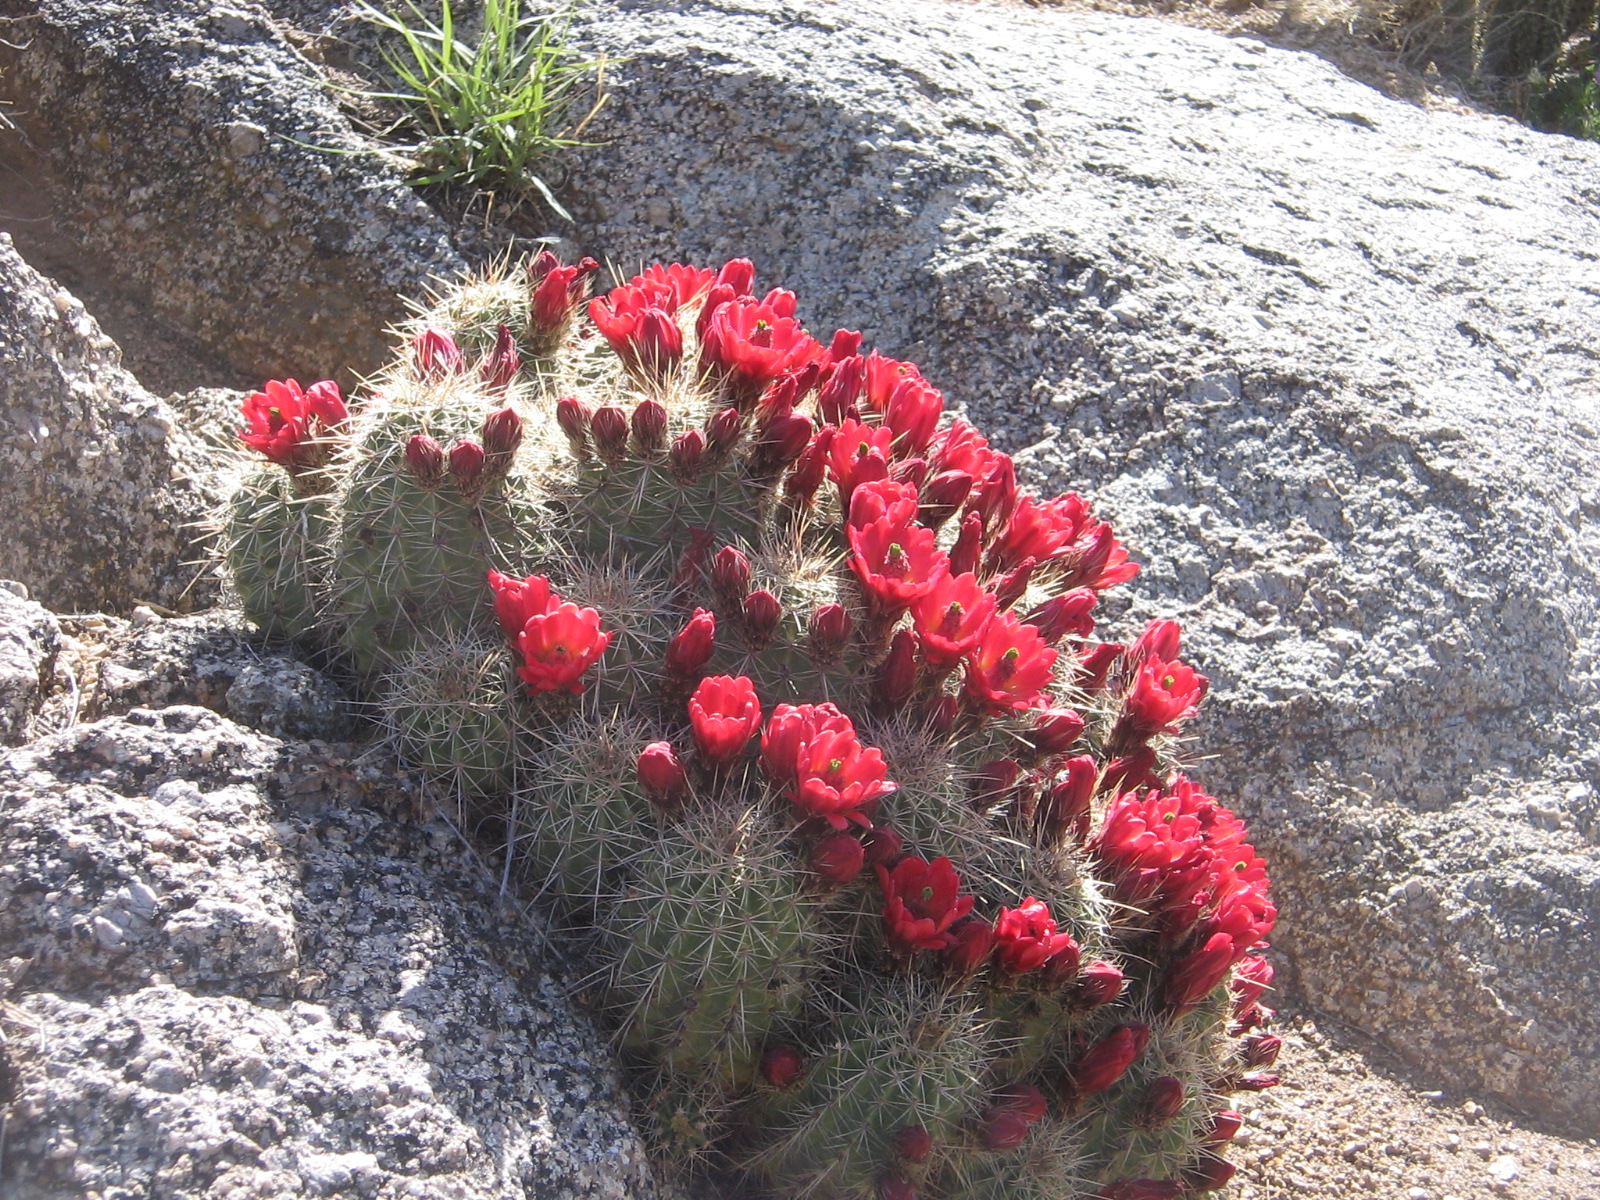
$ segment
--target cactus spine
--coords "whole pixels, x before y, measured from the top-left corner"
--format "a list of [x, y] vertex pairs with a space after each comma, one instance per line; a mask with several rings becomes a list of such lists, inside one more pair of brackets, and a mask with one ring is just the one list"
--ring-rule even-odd
[[912, 364], [861, 352], [859, 336], [841, 331], [825, 346], [803, 331], [791, 292], [753, 293], [753, 267], [653, 267], [584, 308], [593, 266], [539, 258], [444, 293], [419, 315], [397, 360], [349, 414], [327, 392], [275, 384], [246, 404], [246, 444], [285, 469], [256, 468], [233, 502], [231, 564], [246, 608], [270, 634], [305, 636], [343, 651], [380, 709], [397, 753], [460, 802], [479, 835], [503, 842], [519, 881], [593, 965], [599, 1008], [634, 1076], [641, 1120], [673, 1169], [779, 1196], [882, 1200], [1172, 1196], [1225, 1183], [1226, 1093], [1273, 1083], [1262, 939], [1274, 923], [1264, 867], [1236, 818], [1178, 770], [1175, 739], [1207, 685], [1180, 657], [1177, 624], [1158, 620], [1127, 644], [1094, 640], [1095, 601], [1138, 568], [1078, 495], [1042, 500], [1017, 486], [1013, 464], [969, 425], [942, 417], [942, 396]]

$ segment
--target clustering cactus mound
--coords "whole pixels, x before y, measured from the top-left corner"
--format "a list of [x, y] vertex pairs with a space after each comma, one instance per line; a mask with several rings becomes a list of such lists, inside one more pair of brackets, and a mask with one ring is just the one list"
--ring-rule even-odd
[[455, 288], [419, 318], [397, 360], [350, 412], [332, 384], [275, 383], [247, 402], [244, 441], [267, 458], [240, 489], [228, 518], [238, 594], [262, 627], [341, 651], [361, 676], [402, 757], [451, 792], [593, 962], [606, 1016], [635, 1075], [639, 1110], [664, 1164], [782, 1197], [977, 1200], [1152, 1199], [1220, 1187], [1233, 1171], [1221, 1153], [1238, 1124], [1226, 1095], [1275, 1083], [1262, 940], [1274, 922], [1264, 867], [1239, 820], [1175, 767], [1175, 739], [1207, 685], [1179, 656], [1179, 626], [1158, 620], [1127, 644], [1094, 640], [1097, 597], [1138, 569], [1079, 495], [1042, 499], [1018, 487], [1012, 462], [966, 422], [946, 420], [941, 395], [913, 365], [862, 350], [856, 333], [814, 341], [781, 288], [756, 297], [752, 264], [654, 267], [585, 306], [594, 262], [563, 266], [544, 253], [525, 267]]

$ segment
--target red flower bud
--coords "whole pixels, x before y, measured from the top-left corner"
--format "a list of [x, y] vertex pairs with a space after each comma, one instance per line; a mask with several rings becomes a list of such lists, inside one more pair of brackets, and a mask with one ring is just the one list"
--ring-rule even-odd
[[862, 836], [866, 864], [875, 867], [881, 865], [892, 868], [904, 854], [904, 838], [888, 825], [877, 825]]
[[809, 506], [825, 476], [828, 457], [828, 450], [832, 437], [831, 429], [826, 427], [814, 436], [811, 442], [802, 452], [785, 484], [785, 494], [792, 504]]
[[646, 308], [640, 315], [631, 340], [631, 355], [626, 354], [622, 356], [632, 372], [645, 383], [658, 385], [676, 368], [683, 355], [683, 341], [682, 332], [675, 319], [658, 308]]
[[933, 1142], [930, 1132], [922, 1125], [913, 1125], [901, 1128], [893, 1137], [892, 1143], [895, 1154], [903, 1160], [918, 1164], [925, 1162], [932, 1150]]
[[480, 375], [490, 392], [502, 392], [514, 380], [521, 366], [521, 361], [514, 338], [509, 328], [503, 324], [498, 329], [495, 348], [480, 366]]
[[420, 486], [429, 491], [435, 490], [443, 484], [445, 469], [443, 449], [436, 440], [425, 434], [415, 434], [407, 443], [405, 456], [408, 467]]
[[865, 854], [861, 841], [850, 833], [836, 832], [823, 838], [813, 847], [809, 859], [809, 867], [825, 883], [834, 887], [841, 887], [852, 882], [859, 876], [865, 865]]
[[798, 413], [790, 413], [773, 421], [764, 429], [751, 460], [750, 471], [754, 477], [768, 477], [792, 463], [803, 453], [812, 438], [813, 428], [810, 419]]
[[1039, 825], [1047, 840], [1057, 842], [1070, 835], [1080, 844], [1086, 839], [1091, 817], [1091, 806], [1098, 777], [1098, 768], [1093, 757], [1085, 755], [1069, 759], [1064, 765], [1066, 777], [1048, 791], [1039, 811]]
[[1212, 1117], [1201, 1135], [1204, 1142], [1215, 1145], [1230, 1142], [1242, 1126], [1242, 1114], [1234, 1110], [1221, 1110]]
[[836, 602], [819, 606], [812, 615], [808, 632], [810, 657], [820, 665], [832, 665], [840, 660], [851, 635], [853, 623], [847, 610]]
[[1049, 709], [1039, 713], [1032, 731], [1023, 736], [1039, 754], [1047, 757], [1067, 753], [1080, 738], [1086, 726], [1084, 718], [1076, 712], [1066, 709]]
[[934, 735], [947, 738], [953, 733], [961, 712], [961, 705], [958, 697], [951, 695], [939, 695], [930, 699], [924, 713], [924, 726]]
[[755, 268], [750, 259], [738, 258], [727, 262], [718, 270], [712, 286], [723, 285], [731, 289], [735, 298], [749, 296], [754, 285], [755, 275]]
[[1116, 1028], [1082, 1054], [1071, 1070], [1071, 1081], [1079, 1095], [1090, 1095], [1106, 1090], [1117, 1082], [1144, 1049], [1149, 1037], [1149, 1027], [1142, 1024], [1127, 1024]]
[[758, 590], [748, 593], [743, 603], [744, 630], [746, 641], [750, 648], [758, 651], [770, 645], [780, 623], [783, 611], [780, 603], [770, 591]]
[[1234, 998], [1234, 1014], [1237, 1019], [1270, 988], [1274, 978], [1274, 969], [1266, 959], [1258, 955], [1251, 955], [1242, 959], [1235, 968], [1233, 977], [1230, 983], [1230, 990]]
[[751, 680], [746, 677], [715, 676], [703, 679], [687, 704], [695, 742], [704, 758], [714, 766], [725, 765], [738, 758], [761, 723], [761, 708]]
[[1239, 1056], [1244, 1065], [1251, 1067], [1265, 1067], [1273, 1065], [1277, 1060], [1282, 1044], [1282, 1039], [1275, 1035], [1264, 1033], [1255, 1033], [1244, 1039], [1239, 1049]]
[[1021, 766], [1012, 759], [988, 761], [977, 768], [970, 783], [971, 803], [975, 811], [986, 814], [1012, 798], [1014, 788], [1021, 773]]
[[936, 475], [919, 488], [919, 500], [918, 521], [925, 526], [936, 529], [942, 526], [959, 508], [970, 492], [973, 481], [972, 476], [965, 471], [951, 470]]
[[1036, 1087], [1019, 1081], [1015, 1081], [1000, 1088], [995, 1095], [994, 1106], [1006, 1108], [1020, 1113], [1031, 1123], [1042, 1119], [1048, 1110], [1048, 1101], [1044, 1094]]
[[1237, 1090], [1256, 1092], [1263, 1091], [1279, 1085], [1281, 1081], [1279, 1074], [1268, 1072], [1250, 1072], [1240, 1077], [1234, 1082]]
[[1169, 662], [1177, 658], [1180, 649], [1181, 627], [1177, 621], [1158, 619], [1150, 622], [1144, 631], [1128, 649], [1127, 656], [1130, 661], [1137, 663], [1149, 658], [1156, 658], [1163, 662]]
[[904, 629], [896, 633], [891, 642], [888, 654], [878, 668], [873, 687], [873, 702], [878, 711], [891, 714], [909, 701], [915, 684], [916, 676], [915, 648], [917, 639], [912, 631]]
[[994, 944], [994, 932], [988, 923], [974, 918], [959, 923], [949, 931], [952, 942], [942, 953], [942, 959], [949, 970], [959, 978], [975, 973], [988, 959]]
[[1125, 974], [1113, 964], [1098, 959], [1085, 967], [1080, 975], [1071, 999], [1075, 1006], [1085, 1010], [1100, 1007], [1113, 1002], [1120, 996], [1125, 984]]
[[474, 440], [462, 437], [449, 451], [450, 473], [453, 481], [460, 494], [470, 502], [476, 501], [481, 495], [484, 479], [486, 455], [482, 446]]
[[481, 431], [488, 472], [494, 479], [504, 478], [510, 469], [513, 459], [523, 439], [523, 421], [513, 409], [508, 407], [490, 414], [486, 419]]
[[1030, 557], [1025, 559], [1017, 566], [994, 582], [992, 587], [997, 608], [1003, 611], [1009, 609], [1025, 592], [1038, 561]]
[[714, 613], [702, 608], [697, 608], [685, 627], [669, 641], [665, 662], [669, 680], [682, 683], [697, 677], [714, 652], [716, 622]]
[[949, 554], [949, 573], [953, 576], [975, 573], [978, 567], [982, 551], [983, 527], [982, 519], [975, 512], [964, 518], [956, 541]]
[[460, 349], [454, 340], [447, 335], [429, 328], [412, 340], [414, 370], [421, 380], [428, 383], [438, 382], [450, 376], [463, 373], [466, 369]]
[[792, 1046], [780, 1045], [767, 1049], [760, 1060], [759, 1070], [764, 1080], [774, 1088], [785, 1089], [797, 1082], [804, 1070], [804, 1061], [799, 1051]]
[[1129, 755], [1115, 759], [1109, 763], [1099, 779], [1098, 794], [1117, 796], [1146, 787], [1161, 787], [1161, 780], [1154, 770], [1156, 763], [1155, 751], [1150, 746], [1143, 746]]
[[592, 414], [590, 406], [580, 399], [573, 397], [564, 397], [559, 400], [556, 407], [556, 418], [558, 424], [566, 435], [576, 455], [581, 459], [586, 457], [588, 448], [588, 432]]
[[1178, 1181], [1131, 1178], [1116, 1181], [1103, 1187], [1097, 1194], [1097, 1200], [1173, 1200], [1181, 1194], [1184, 1185]]
[[609, 462], [618, 462], [625, 458], [629, 428], [628, 417], [619, 406], [607, 405], [594, 411], [590, 423], [590, 430], [598, 452], [603, 459]]
[[1099, 643], [1080, 654], [1078, 661], [1078, 686], [1087, 692], [1097, 691], [1104, 687], [1112, 665], [1120, 659], [1126, 647], [1117, 643]]
[[738, 408], [723, 408], [711, 417], [706, 426], [707, 453], [714, 459], [720, 459], [726, 456], [737, 442], [743, 431], [743, 418]]
[[986, 1112], [979, 1131], [981, 1141], [985, 1148], [992, 1151], [1009, 1150], [1021, 1145], [1025, 1141], [1032, 1124], [1025, 1115], [1012, 1109], [1001, 1107], [991, 1109]]
[[675, 437], [669, 452], [669, 467], [674, 477], [684, 483], [689, 483], [698, 478], [701, 472], [705, 455], [706, 442], [704, 433], [698, 429], [691, 429]]
[[687, 792], [687, 774], [683, 764], [670, 743], [661, 741], [648, 745], [640, 754], [637, 764], [638, 779], [647, 796], [656, 804], [664, 808], [673, 809], [679, 805]]
[[750, 589], [752, 570], [749, 558], [744, 552], [733, 546], [724, 546], [712, 559], [711, 582], [718, 609], [727, 614], [738, 614], [742, 612], [744, 600]]
[[887, 1176], [877, 1182], [875, 1192], [876, 1200], [917, 1200], [917, 1193], [913, 1184], [901, 1176]]
[[1147, 1084], [1141, 1100], [1137, 1116], [1137, 1123], [1147, 1129], [1159, 1128], [1177, 1117], [1182, 1110], [1186, 1099], [1186, 1091], [1180, 1079], [1170, 1075], [1163, 1075], [1153, 1079]]
[[1024, 618], [1025, 622], [1035, 626], [1047, 643], [1054, 645], [1068, 635], [1085, 639], [1094, 633], [1095, 624], [1092, 613], [1098, 599], [1098, 593], [1092, 588], [1082, 588], [1053, 598], [1033, 610]]
[[889, 478], [896, 482], [905, 483], [919, 490], [926, 478], [928, 468], [926, 460], [921, 458], [909, 458], [891, 466]]
[[668, 417], [667, 409], [659, 402], [653, 399], [646, 399], [637, 405], [631, 417], [631, 423], [634, 445], [641, 454], [652, 455], [664, 448]]
[[1226, 1186], [1237, 1170], [1233, 1164], [1215, 1154], [1204, 1154], [1198, 1161], [1183, 1172], [1182, 1181], [1189, 1190], [1199, 1192], [1215, 1190]]

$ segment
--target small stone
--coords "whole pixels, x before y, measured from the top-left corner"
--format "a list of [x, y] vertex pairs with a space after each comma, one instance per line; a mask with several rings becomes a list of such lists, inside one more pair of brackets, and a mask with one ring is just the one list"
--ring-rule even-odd
[[1509, 1184], [1517, 1179], [1520, 1173], [1520, 1165], [1517, 1159], [1509, 1155], [1502, 1155], [1494, 1160], [1489, 1167], [1489, 1174], [1500, 1184]]

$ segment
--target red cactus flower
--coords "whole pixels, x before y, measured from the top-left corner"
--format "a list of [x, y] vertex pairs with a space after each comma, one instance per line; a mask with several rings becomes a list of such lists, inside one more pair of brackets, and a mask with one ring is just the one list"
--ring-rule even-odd
[[562, 690], [577, 694], [585, 690], [580, 678], [600, 657], [614, 636], [601, 630], [599, 613], [591, 608], [580, 608], [570, 603], [561, 603], [547, 614], [530, 617], [517, 640], [517, 647], [523, 657], [523, 665], [517, 672], [532, 694]]
[[1152, 658], [1166, 663], [1177, 659], [1181, 645], [1181, 625], [1176, 621], [1168, 619], [1157, 619], [1151, 621], [1137, 639], [1127, 648], [1126, 657], [1130, 662], [1140, 662]]
[[[870, 609], [882, 618], [896, 615], [927, 594], [947, 570], [949, 562], [937, 548], [935, 531], [912, 524], [915, 508], [913, 491], [910, 509], [902, 520], [895, 520], [904, 506], [899, 503], [868, 524], [855, 524], [856, 515], [869, 512], [876, 506], [869, 503], [852, 504], [852, 521], [847, 531], [853, 554], [849, 563], [861, 584]], [[856, 495], [861, 497], [868, 486], [876, 490], [873, 495], [880, 493], [895, 495], [903, 486], [886, 482], [864, 486]]]
[[669, 679], [681, 685], [698, 675], [710, 658], [714, 650], [716, 619], [712, 612], [703, 608], [697, 608], [683, 629], [669, 641], [665, 659], [666, 672]]
[[963, 977], [974, 973], [987, 962], [995, 943], [994, 931], [989, 923], [973, 918], [958, 923], [950, 929], [951, 943], [941, 953], [942, 961], [954, 976]]
[[548, 337], [558, 334], [565, 329], [587, 294], [591, 277], [599, 268], [599, 262], [587, 256], [575, 264], [563, 266], [552, 252], [542, 249], [530, 264], [528, 273], [531, 290], [530, 323], [537, 332]]
[[994, 597], [982, 588], [972, 572], [955, 577], [945, 573], [936, 579], [927, 593], [911, 602], [911, 614], [920, 643], [923, 658], [931, 672], [942, 675], [953, 669], [980, 641], [996, 611]]
[[1084, 1052], [1071, 1069], [1071, 1081], [1077, 1093], [1083, 1096], [1094, 1094], [1105, 1090], [1117, 1082], [1142, 1052], [1149, 1039], [1149, 1027], [1142, 1024], [1126, 1024], [1118, 1027]]
[[804, 1060], [799, 1050], [791, 1046], [782, 1045], [769, 1048], [764, 1053], [759, 1065], [760, 1074], [768, 1084], [779, 1089], [785, 1089], [797, 1082], [804, 1070]]
[[1017, 909], [1003, 908], [995, 924], [997, 955], [1001, 966], [1013, 973], [1020, 974], [1040, 969], [1051, 959], [1071, 957], [1071, 974], [1076, 972], [1078, 947], [1070, 934], [1059, 932], [1046, 903], [1028, 895]]
[[1214, 1114], [1202, 1132], [1202, 1140], [1209, 1144], [1219, 1144], [1231, 1141], [1242, 1126], [1243, 1119], [1242, 1114], [1234, 1110], [1222, 1110]]
[[687, 771], [670, 742], [660, 741], [648, 745], [640, 754], [637, 763], [637, 777], [647, 796], [659, 806], [670, 809], [676, 808], [681, 802], [688, 788]]
[[1092, 635], [1095, 625], [1092, 612], [1098, 601], [1098, 593], [1090, 588], [1080, 588], [1055, 597], [1034, 609], [1023, 618], [1025, 622], [1036, 627], [1046, 642], [1055, 645], [1065, 637], [1087, 638]]
[[682, 332], [675, 318], [676, 306], [664, 307], [663, 294], [648, 291], [636, 286], [625, 285], [612, 290], [607, 297], [591, 301], [588, 307], [590, 317], [629, 372], [647, 385], [659, 385], [681, 359], [683, 350]]
[[790, 795], [795, 807], [805, 816], [825, 820], [836, 829], [844, 829], [851, 821], [870, 828], [870, 820], [861, 810], [895, 789], [896, 785], [886, 779], [887, 768], [880, 749], [863, 748], [852, 728], [821, 731], [814, 734], [800, 751], [796, 761], [797, 785]]
[[1173, 963], [1168, 969], [1163, 979], [1161, 995], [1163, 1001], [1175, 1014], [1190, 1010], [1227, 978], [1236, 956], [1233, 939], [1226, 933], [1219, 932], [1210, 936], [1201, 947]]
[[930, 863], [916, 856], [906, 856], [891, 870], [879, 865], [875, 869], [885, 900], [883, 912], [888, 940], [895, 952], [908, 955], [918, 950], [940, 950], [951, 944], [954, 938], [946, 931], [971, 911], [976, 898], [959, 894], [960, 880], [948, 858], [939, 858]]
[[247, 427], [238, 434], [245, 446], [295, 474], [317, 467], [326, 460], [326, 449], [317, 442], [346, 422], [348, 412], [336, 383], [330, 380], [318, 382], [303, 391], [294, 379], [267, 381], [264, 392], [251, 393], [243, 403], [241, 411]]
[[1254, 1068], [1271, 1066], [1275, 1063], [1282, 1046], [1282, 1039], [1276, 1035], [1264, 1033], [1255, 1033], [1244, 1039], [1239, 1049], [1240, 1060], [1245, 1066]]
[[1120, 752], [1124, 752], [1160, 733], [1173, 730], [1177, 724], [1192, 714], [1208, 690], [1209, 681], [1180, 661], [1165, 662], [1155, 658], [1146, 658], [1138, 667], [1111, 739]]
[[761, 724], [761, 709], [752, 680], [746, 677], [715, 676], [703, 679], [689, 700], [688, 707], [694, 739], [702, 755], [713, 766], [727, 765], [738, 757]]
[[964, 694], [974, 707], [991, 712], [1042, 707], [1045, 702], [1042, 692], [1051, 682], [1057, 651], [1047, 646], [1034, 628], [1023, 624], [1011, 613], [998, 613], [987, 626], [980, 641], [967, 655]]
[[821, 356], [824, 348], [806, 333], [800, 323], [792, 318], [792, 307], [734, 299], [720, 306], [706, 324], [702, 339], [700, 364], [703, 372], [714, 378], [738, 407], [747, 408], [775, 378]]
[[514, 644], [532, 617], [549, 615], [560, 603], [560, 598], [551, 591], [547, 576], [530, 576], [518, 581], [492, 569], [488, 573], [488, 583], [494, 595], [494, 609], [502, 629]]
[[800, 762], [806, 747], [812, 739], [825, 732], [854, 732], [853, 722], [833, 704], [825, 703], [817, 705], [776, 704], [762, 734], [760, 763], [769, 780], [778, 787], [790, 789], [798, 787]]
[[717, 276], [711, 269], [675, 263], [666, 265], [655, 263], [628, 281], [628, 286], [638, 289], [648, 297], [654, 306], [669, 314], [691, 306], [706, 295]]
[[851, 833], [836, 832], [820, 839], [812, 849], [807, 862], [811, 870], [825, 883], [833, 887], [845, 886], [857, 878], [865, 867], [865, 853], [861, 841]]
[[910, 1163], [923, 1163], [932, 1152], [933, 1140], [928, 1130], [923, 1125], [912, 1125], [900, 1128], [892, 1138], [893, 1151], [898, 1157]]
[[[882, 411], [882, 423], [894, 433], [893, 449], [896, 456], [902, 458], [922, 454], [928, 447], [943, 411], [943, 395], [918, 374], [906, 374], [896, 384]], [[871, 369], [869, 364], [869, 395], [871, 390]]]
[[1230, 985], [1230, 990], [1234, 1000], [1235, 1017], [1239, 1016], [1243, 1011], [1256, 1004], [1262, 994], [1271, 987], [1274, 976], [1274, 968], [1266, 959], [1258, 955], [1249, 955], [1237, 963]]
[[828, 434], [826, 465], [830, 476], [838, 486], [842, 506], [849, 511], [853, 495], [859, 486], [888, 479], [892, 450], [893, 432], [885, 428], [873, 428], [852, 420], [846, 420], [836, 427], [826, 425], [822, 432]]
[[421, 380], [428, 383], [435, 383], [454, 375], [463, 374], [467, 369], [459, 346], [449, 335], [430, 328], [412, 339], [412, 355], [414, 371]]

